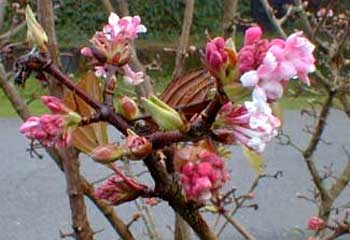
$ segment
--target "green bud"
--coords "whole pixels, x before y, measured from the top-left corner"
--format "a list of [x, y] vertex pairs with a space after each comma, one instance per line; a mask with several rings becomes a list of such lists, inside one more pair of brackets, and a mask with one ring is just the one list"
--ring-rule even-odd
[[164, 129], [167, 130], [173, 130], [177, 129], [181, 131], [186, 131], [187, 127], [183, 120], [178, 112], [162, 101], [158, 98], [153, 95], [148, 98], [150, 99], [142, 98], [141, 99], [143, 102], [147, 112], [152, 116], [153, 120], [157, 123], [159, 127]]
[[78, 113], [71, 111], [66, 114], [65, 113], [65, 118], [66, 126], [70, 127], [74, 126], [78, 126], [82, 119], [81, 117]]

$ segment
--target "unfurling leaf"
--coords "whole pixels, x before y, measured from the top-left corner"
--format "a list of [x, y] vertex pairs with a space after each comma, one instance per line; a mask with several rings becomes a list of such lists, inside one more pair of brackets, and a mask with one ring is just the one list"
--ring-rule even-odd
[[[94, 123], [81, 127], [74, 131], [73, 136], [73, 145], [81, 151], [85, 153], [90, 153], [94, 149], [99, 146], [104, 145], [108, 143], [108, 139], [107, 126], [105, 122]], [[89, 72], [81, 78], [77, 85], [80, 88], [97, 101], [102, 102], [102, 92], [100, 84], [98, 80], [93, 73]], [[90, 117], [94, 115], [96, 111], [92, 108], [73, 92], [70, 92], [65, 96], [64, 101], [65, 105], [82, 116], [85, 117]]]
[[265, 170], [264, 160], [262, 156], [262, 155], [259, 154], [242, 145], [243, 151], [244, 156], [248, 159], [257, 176], [263, 175]]
[[36, 19], [32, 10], [29, 5], [27, 5], [25, 13], [27, 26], [27, 40], [29, 44], [38, 46], [41, 50], [46, 51], [46, 46], [44, 45], [48, 42], [48, 38], [44, 30], [41, 25], [40, 25]]

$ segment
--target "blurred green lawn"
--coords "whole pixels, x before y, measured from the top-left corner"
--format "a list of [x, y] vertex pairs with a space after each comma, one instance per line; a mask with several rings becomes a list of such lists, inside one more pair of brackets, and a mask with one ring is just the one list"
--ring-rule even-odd
[[[28, 104], [30, 110], [33, 114], [38, 115], [48, 112], [44, 106], [39, 99], [41, 95], [47, 94], [47, 90], [40, 85], [39, 81], [31, 78], [26, 81], [26, 88], [17, 88], [21, 94], [26, 100]], [[301, 95], [296, 98], [291, 96], [290, 92], [287, 92], [283, 98], [280, 102], [281, 109], [295, 110], [310, 107], [309, 102], [315, 99], [322, 101], [324, 97], [316, 96], [310, 93]], [[0, 117], [15, 117], [16, 113], [4, 93], [0, 90]], [[160, 93], [165, 88], [170, 79], [169, 75], [161, 76], [163, 75], [153, 76], [156, 80], [155, 86], [156, 86], [155, 92]], [[125, 85], [121, 79], [118, 79], [118, 86], [116, 96], [125, 95], [130, 95], [134, 94], [133, 88]], [[295, 89], [300, 84], [295, 80], [290, 83], [289, 89]]]

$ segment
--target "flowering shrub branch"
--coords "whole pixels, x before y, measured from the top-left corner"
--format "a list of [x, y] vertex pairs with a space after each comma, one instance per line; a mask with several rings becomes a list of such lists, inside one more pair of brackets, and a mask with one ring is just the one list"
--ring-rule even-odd
[[[218, 239], [200, 214], [199, 209], [211, 203], [246, 239], [255, 239], [241, 225], [231, 218], [238, 209], [244, 206], [245, 200], [253, 198], [253, 190], [264, 175], [259, 176], [248, 193], [241, 197], [235, 197], [234, 191], [225, 195], [224, 200], [232, 194], [237, 207], [229, 214], [225, 210], [221, 190], [229, 178], [228, 170], [217, 146], [238, 144], [258, 156], [263, 152], [269, 142], [276, 136], [281, 125], [281, 121], [269, 106], [280, 99], [290, 80], [296, 78], [307, 85], [311, 84], [308, 74], [316, 71], [314, 54], [315, 46], [300, 32], [292, 34], [284, 39], [262, 39], [263, 32], [259, 27], [253, 26], [246, 31], [244, 45], [240, 51], [236, 51], [233, 39], [224, 40], [221, 36], [208, 40], [205, 51], [204, 61], [207, 69], [215, 80], [215, 94], [198, 113], [185, 116], [166, 102], [153, 95], [142, 99], [140, 104], [124, 95], [120, 100], [117, 108], [114, 104], [114, 92], [118, 85], [117, 74], [123, 75], [125, 82], [134, 86], [143, 83], [144, 73], [133, 70], [133, 66], [129, 65], [133, 40], [147, 31], [139, 16], [125, 16], [121, 18], [112, 12], [107, 23], [101, 31], [97, 31], [90, 41], [91, 46], [82, 48], [81, 53], [93, 61], [92, 68], [96, 76], [104, 82], [102, 100], [97, 99], [66, 76], [52, 60], [46, 49], [47, 37], [32, 15], [28, 18], [33, 22], [29, 26], [29, 39], [33, 49], [17, 61], [16, 83], [23, 85], [32, 72], [38, 73], [45, 82], [45, 74], [50, 76], [70, 90], [71, 94], [78, 97], [92, 109], [88, 115], [79, 109], [74, 110], [66, 106], [67, 102], [51, 97], [43, 97], [44, 104], [51, 110], [52, 114], [39, 117], [31, 117], [22, 125], [21, 130], [28, 138], [38, 140], [43, 146], [61, 149], [73, 145], [96, 161], [112, 169], [117, 174], [106, 180], [90, 198], [102, 199], [116, 205], [142, 197], [157, 197], [168, 202], [171, 207], [189, 224], [201, 239]], [[328, 200], [330, 193], [325, 189], [312, 160], [313, 154], [320, 140], [332, 102], [336, 92], [333, 88], [328, 88], [328, 97], [321, 113], [317, 127], [309, 146], [304, 152], [304, 158], [325, 204]], [[93, 124], [105, 122], [115, 127], [125, 138], [124, 144], [106, 142], [95, 139], [81, 139], [80, 145], [74, 142], [74, 135]], [[155, 183], [154, 190], [125, 175], [112, 163], [125, 158], [143, 161]], [[251, 92], [251, 101], [238, 101], [237, 96], [244, 92]], [[140, 116], [139, 106], [145, 109], [149, 116]], [[85, 140], [96, 143], [83, 145]], [[182, 108], [190, 107], [190, 103]], [[337, 50], [332, 56], [338, 55]]]

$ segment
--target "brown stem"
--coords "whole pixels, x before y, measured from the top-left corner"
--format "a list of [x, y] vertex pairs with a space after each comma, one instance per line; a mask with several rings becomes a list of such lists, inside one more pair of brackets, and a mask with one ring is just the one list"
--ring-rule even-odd
[[228, 222], [236, 229], [237, 229], [242, 236], [247, 240], [255, 240], [255, 239], [244, 227], [231, 216], [230, 216], [226, 213], [223, 214], [223, 215]]
[[93, 239], [93, 232], [88, 221], [84, 199], [83, 189], [79, 172], [79, 164], [78, 153], [74, 153], [72, 149], [67, 150], [63, 149], [59, 151], [62, 157], [62, 161], [63, 169], [65, 174], [67, 185], [67, 190], [69, 197], [72, 216], [73, 229], [77, 240], [88, 240]]
[[304, 158], [310, 173], [317, 188], [320, 193], [322, 200], [326, 200], [330, 198], [329, 193], [323, 184], [322, 179], [317, 169], [312, 157], [319, 143], [325, 127], [327, 118], [329, 114], [333, 99], [336, 93], [335, 91], [330, 91], [326, 100], [322, 107], [318, 121], [309, 143], [309, 144], [303, 153]]
[[186, 6], [185, 4], [185, 9], [183, 21], [182, 30], [178, 45], [177, 51], [176, 53], [175, 68], [172, 75], [172, 79], [175, 79], [181, 76], [184, 72], [185, 63], [187, 52], [187, 50], [189, 39], [193, 16], [194, 7], [195, 1], [193, 0], [185, 0]]
[[[53, 62], [56, 66], [61, 66], [60, 55], [56, 38], [55, 28], [54, 21], [53, 4], [51, 0], [37, 0], [37, 4], [39, 21], [46, 33], [48, 37], [48, 41], [47, 45], [51, 58]], [[54, 79], [51, 78], [49, 82], [49, 88], [50, 94], [59, 98], [63, 98], [64, 92], [62, 84]]]

